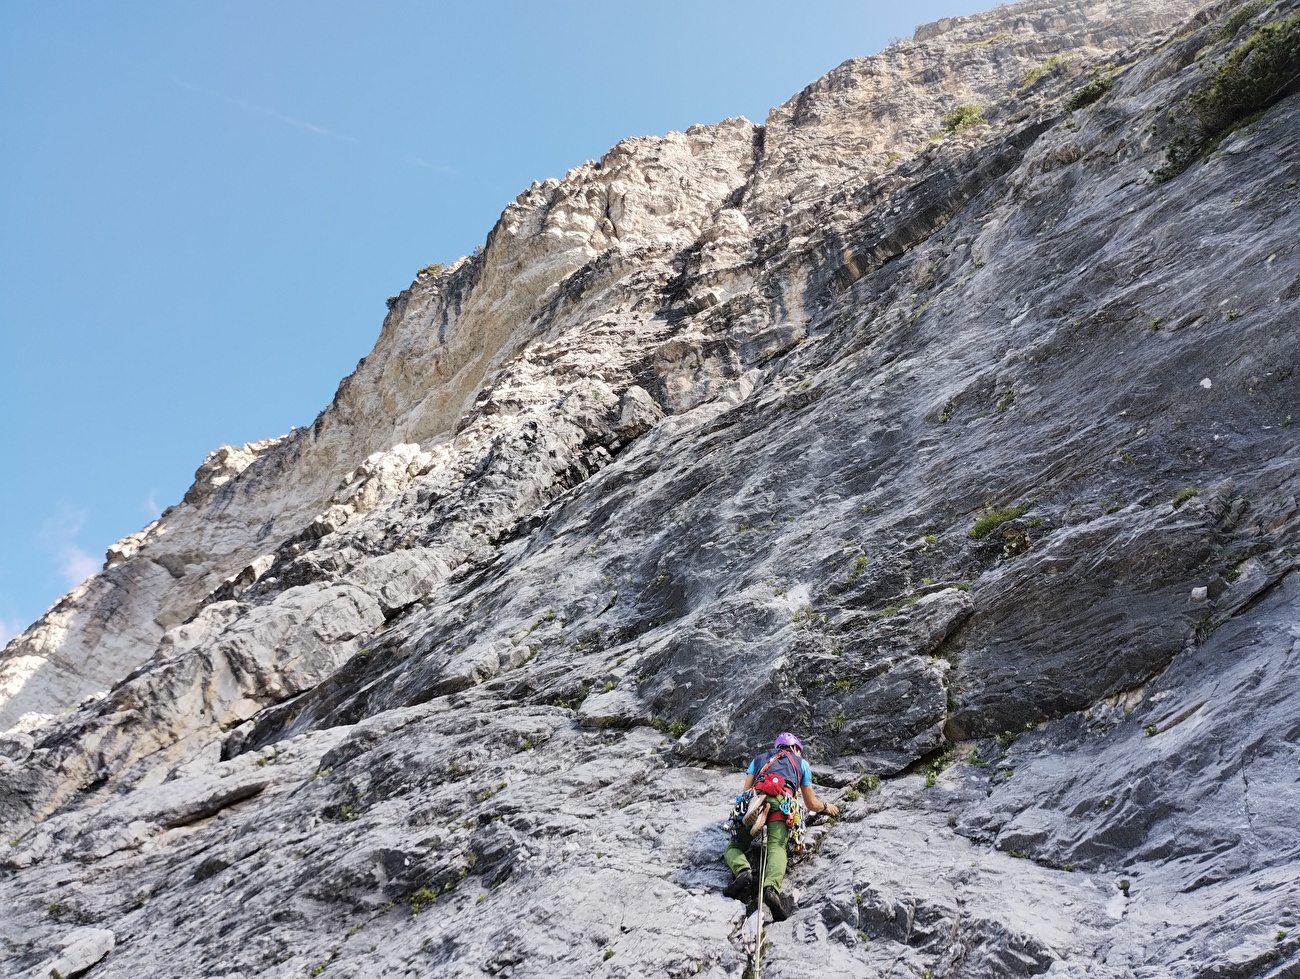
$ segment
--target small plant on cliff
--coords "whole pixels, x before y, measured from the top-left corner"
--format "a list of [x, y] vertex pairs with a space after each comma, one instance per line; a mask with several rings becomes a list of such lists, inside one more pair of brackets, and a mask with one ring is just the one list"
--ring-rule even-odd
[[984, 538], [999, 526], [1024, 514], [1028, 508], [1023, 506], [1011, 506], [989, 509], [979, 516], [968, 532], [968, 536], [972, 539], [977, 540]]
[[444, 266], [439, 263], [433, 263], [420, 269], [417, 274], [418, 277], [433, 276], [438, 276], [444, 273]]
[[864, 555], [860, 555], [854, 560], [847, 582], [850, 585], [855, 584], [868, 564], [868, 558]]
[[548, 705], [571, 710], [577, 710], [585, 700], [591, 688], [591, 681], [586, 681], [576, 691], [568, 695], [558, 694], [546, 701]]
[[963, 104], [957, 106], [943, 117], [944, 132], [948, 134], [958, 134], [975, 126], [986, 124], [987, 120], [984, 117], [982, 108], [975, 104]]
[[1188, 486], [1182, 488], [1175, 493], [1171, 501], [1172, 506], [1177, 509], [1193, 498], [1199, 495], [1199, 488], [1195, 486]]
[[411, 910], [412, 919], [427, 907], [436, 903], [438, 895], [427, 887], [423, 887], [407, 896], [407, 903]]

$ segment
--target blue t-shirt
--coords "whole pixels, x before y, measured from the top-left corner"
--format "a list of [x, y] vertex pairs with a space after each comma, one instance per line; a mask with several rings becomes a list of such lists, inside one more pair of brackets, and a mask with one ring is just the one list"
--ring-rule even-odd
[[[751, 760], [747, 770], [749, 776], [757, 777], [759, 771], [776, 752], [770, 751], [757, 756]], [[800, 787], [812, 785], [812, 775], [809, 763], [801, 757], [789, 753], [789, 757], [798, 757], [800, 770], [799, 781]]]

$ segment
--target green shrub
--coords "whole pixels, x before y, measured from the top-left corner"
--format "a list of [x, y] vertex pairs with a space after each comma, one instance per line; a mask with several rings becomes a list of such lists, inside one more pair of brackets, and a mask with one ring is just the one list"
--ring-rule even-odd
[[945, 133], [956, 134], [974, 126], [986, 124], [981, 107], [974, 104], [963, 104], [958, 106], [944, 116], [942, 121]]
[[1023, 506], [1010, 506], [987, 510], [977, 518], [975, 522], [968, 532], [968, 536], [972, 539], [977, 540], [984, 538], [1001, 525], [1024, 514], [1028, 508]]
[[1179, 508], [1189, 500], [1199, 495], [1199, 488], [1195, 486], [1187, 486], [1177, 491], [1171, 501], [1172, 505], [1175, 509]]
[[1243, 26], [1261, 12], [1266, 5], [1262, 0], [1254, 0], [1256, 1], [1244, 4], [1226, 18], [1217, 33], [1217, 37], [1221, 40], [1230, 40], [1236, 37]]
[[1098, 74], [1073, 94], [1067, 103], [1067, 108], [1072, 111], [1084, 108], [1096, 102], [1109, 93], [1113, 86], [1115, 80], [1111, 74]]
[[1184, 97], [1177, 110], [1182, 117], [1166, 153], [1165, 163], [1154, 173], [1158, 182], [1168, 180], [1187, 169], [1196, 159], [1211, 151], [1232, 131], [1254, 120], [1262, 112], [1284, 97], [1300, 89], [1300, 13], [1260, 26], [1226, 56], [1209, 77]]

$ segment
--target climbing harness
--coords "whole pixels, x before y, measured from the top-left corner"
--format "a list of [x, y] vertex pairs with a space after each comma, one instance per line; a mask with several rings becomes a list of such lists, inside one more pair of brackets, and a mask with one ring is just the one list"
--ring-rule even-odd
[[[767, 797], [767, 803], [775, 810], [781, 813], [789, 831], [789, 838], [787, 844], [787, 853], [792, 861], [805, 855], [808, 850], [805, 832], [805, 823], [803, 806], [795, 795], [794, 796]], [[758, 796], [752, 788], [735, 797], [728, 823], [731, 840], [738, 841], [739, 833], [743, 829], [749, 832], [750, 828], [743, 820]]]

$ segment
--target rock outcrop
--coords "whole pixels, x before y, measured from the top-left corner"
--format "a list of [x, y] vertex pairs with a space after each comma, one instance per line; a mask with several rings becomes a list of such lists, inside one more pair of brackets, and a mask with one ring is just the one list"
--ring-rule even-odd
[[[481, 254], [421, 275], [391, 303], [376, 345], [310, 429], [209, 455], [183, 501], [109, 552], [105, 568], [7, 646], [0, 669], [0, 818], [10, 845], [0, 861], [0, 955], [6, 975], [175, 976], [739, 976], [739, 904], [721, 897], [723, 820], [745, 760], [781, 729], [800, 731], [841, 821], [813, 829], [814, 855], [791, 870], [800, 910], [774, 929], [766, 976], [1300, 976], [1300, 653], [1300, 450], [1297, 445], [1300, 284], [1300, 1], [1203, 6], [1191, 0], [1027, 2], [919, 28], [915, 39], [840, 66], [755, 125], [742, 119], [619, 144], [604, 157], [525, 191], [503, 214]], [[1205, 121], [1213, 97], [1237, 114], [1231, 126]]]

